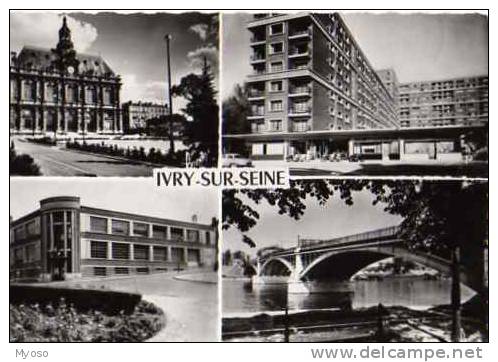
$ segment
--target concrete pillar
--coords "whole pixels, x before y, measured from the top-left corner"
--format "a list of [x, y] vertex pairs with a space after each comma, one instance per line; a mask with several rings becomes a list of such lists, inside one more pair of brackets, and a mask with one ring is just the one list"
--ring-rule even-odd
[[129, 245], [130, 245], [130, 260], [134, 260], [135, 259], [134, 256], [134, 246], [131, 242]]
[[154, 224], [150, 223], [148, 225], [148, 237], [151, 238], [153, 237], [153, 225]]
[[354, 154], [354, 144], [355, 144], [353, 139], [350, 139], [348, 142], [348, 155], [351, 156]]
[[113, 242], [109, 241], [107, 243], [107, 260], [111, 260], [112, 258], [112, 243]]
[[302, 271], [303, 273], [304, 268], [301, 255], [299, 253], [301, 248], [296, 248], [295, 251], [297, 253], [295, 256], [295, 266], [289, 278], [288, 285], [288, 293], [293, 294], [309, 294], [309, 290], [307, 288], [305, 284], [301, 279]]
[[40, 129], [40, 112], [42, 111], [37, 108], [35, 108], [34, 111], [34, 127], [35, 131], [39, 131]]
[[112, 234], [112, 220], [108, 218], [106, 218], [107, 222], [107, 234]]
[[149, 261], [154, 261], [153, 249], [153, 245], [149, 245]]
[[188, 248], [183, 248], [184, 251], [183, 260], [184, 263], [188, 263]]
[[166, 228], [166, 238], [167, 240], [171, 240], [171, 228], [172, 227], [168, 226]]
[[403, 160], [405, 155], [405, 143], [404, 139], [399, 139], [399, 150], [400, 160]]
[[171, 248], [169, 245], [167, 248], [167, 261], [170, 262], [172, 261], [172, 257]]

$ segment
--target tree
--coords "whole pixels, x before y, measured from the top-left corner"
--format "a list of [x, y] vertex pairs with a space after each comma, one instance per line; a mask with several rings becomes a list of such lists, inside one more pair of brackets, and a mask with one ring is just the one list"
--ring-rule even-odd
[[[353, 205], [353, 194], [364, 189], [368, 190], [375, 196], [373, 204], [381, 203], [386, 207], [384, 211], [404, 217], [400, 227], [400, 236], [411, 249], [422, 250], [452, 259], [452, 315], [453, 319], [452, 340], [459, 341], [461, 328], [460, 305], [460, 271], [461, 263], [472, 268], [479, 268], [483, 266], [482, 254], [487, 240], [488, 206], [488, 184], [484, 182], [468, 182], [454, 181], [442, 182], [361, 180], [299, 180], [292, 182], [290, 189], [264, 190], [226, 190], [223, 194], [223, 228], [237, 227], [241, 232], [246, 232], [256, 225], [259, 215], [252, 207], [239, 198], [240, 193], [257, 204], [266, 201], [269, 205], [276, 206], [279, 214], [285, 214], [297, 220], [304, 214], [306, 207], [304, 201], [308, 198], [314, 199], [320, 204], [325, 204], [335, 192], [348, 205]], [[487, 301], [487, 287], [483, 285], [479, 292]], [[251, 247], [256, 245], [249, 237], [245, 236], [245, 240]], [[461, 249], [465, 249], [462, 260], [460, 260]]]
[[[246, 86], [241, 86], [237, 84], [234, 88], [233, 94], [223, 102], [222, 113], [222, 135], [237, 134], [251, 133], [251, 127], [250, 123], [247, 119], [250, 111], [250, 105], [248, 99], [248, 90]], [[249, 154], [244, 140], [230, 140], [229, 147], [230, 151], [245, 155]]]
[[187, 105], [182, 111], [186, 114], [190, 121], [186, 123], [184, 134], [184, 143], [189, 146], [189, 150], [194, 158], [199, 156], [201, 152], [206, 153], [207, 159], [204, 166], [216, 166], [218, 155], [218, 129], [219, 121], [218, 112], [219, 108], [215, 98], [216, 94], [213, 85], [213, 75], [205, 58], [201, 75], [192, 73], [182, 78], [179, 85], [172, 86], [172, 94], [175, 96], [183, 96], [187, 101]]

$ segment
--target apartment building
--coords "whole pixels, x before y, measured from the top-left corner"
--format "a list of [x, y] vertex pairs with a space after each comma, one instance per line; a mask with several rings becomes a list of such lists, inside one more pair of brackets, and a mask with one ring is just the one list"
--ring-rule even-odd
[[160, 104], [149, 102], [134, 102], [130, 101], [122, 104], [123, 125], [126, 132], [132, 131], [138, 129], [145, 129], [147, 125], [147, 121], [167, 116], [169, 112], [167, 104]]
[[404, 83], [399, 85], [399, 118], [401, 127], [430, 127], [453, 126], [486, 126], [488, 122], [489, 81], [487, 76], [458, 78], [435, 81]]
[[279, 159], [295, 154], [307, 154], [319, 157], [339, 148], [345, 149], [354, 147], [354, 142], [341, 141], [328, 136], [311, 138], [298, 136], [335, 131], [394, 128], [399, 127], [394, 99], [359, 47], [339, 14], [320, 14], [299, 13], [295, 14], [256, 14], [247, 27], [251, 34], [251, 64], [254, 72], [247, 79], [251, 112], [249, 118], [253, 134], [268, 135], [263, 141], [251, 140], [252, 157], [258, 159]]
[[81, 205], [79, 197], [69, 196], [60, 196], [40, 200], [40, 208], [10, 223], [10, 276], [14, 279], [25, 279], [49, 281], [76, 278], [83, 276], [105, 276], [135, 274], [145, 274], [175, 269], [214, 265], [216, 258], [216, 228], [210, 225], [176, 220], [172, 220], [102, 209]]

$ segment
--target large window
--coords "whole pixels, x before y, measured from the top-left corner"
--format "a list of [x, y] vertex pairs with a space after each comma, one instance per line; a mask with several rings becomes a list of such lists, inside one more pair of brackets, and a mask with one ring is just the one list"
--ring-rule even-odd
[[118, 220], [113, 219], [112, 222], [112, 234], [123, 235], [129, 235], [130, 226], [128, 221]]
[[284, 52], [283, 51], [283, 42], [276, 42], [278, 43], [274, 43], [270, 44], [270, 54], [275, 54]]
[[141, 236], [148, 237], [149, 233], [149, 224], [143, 223], [134, 222], [133, 225], [133, 234], [136, 235]]
[[91, 258], [102, 259], [107, 259], [108, 255], [107, 250], [107, 242], [99, 241], [91, 241], [90, 244], [90, 256]]
[[271, 35], [275, 35], [282, 34], [283, 32], [284, 26], [283, 28], [283, 23], [279, 23], [277, 24], [272, 24], [270, 27], [270, 33]]
[[90, 228], [92, 232], [107, 233], [107, 219], [98, 217], [91, 216], [90, 219]]
[[271, 82], [270, 87], [271, 92], [279, 92], [283, 90], [283, 86], [282, 81], [273, 81], [275, 82]]
[[155, 246], [153, 248], [153, 257], [154, 261], [167, 261], [167, 247], [163, 247]]
[[139, 245], [135, 244], [134, 247], [134, 259], [137, 260], [149, 260], [149, 246], [145, 245]]
[[167, 237], [167, 228], [166, 226], [154, 225], [152, 227], [153, 238], [162, 239], [166, 239]]
[[283, 62], [281, 61], [278, 61], [270, 63], [270, 71], [273, 72], [279, 72], [283, 70]]
[[39, 234], [39, 229], [37, 225], [36, 220], [32, 220], [26, 224], [26, 232], [28, 237], [33, 236], [35, 236]]
[[199, 242], [199, 231], [197, 230], [187, 230], [187, 240], [191, 242]]
[[270, 120], [270, 127], [272, 131], [281, 131], [282, 129], [282, 120]]
[[172, 227], [171, 230], [171, 239], [175, 240], [179, 240], [183, 239], [184, 235], [183, 233], [183, 229], [181, 228]]
[[112, 246], [112, 258], [115, 259], [121, 259], [123, 260], [130, 259], [130, 244], [124, 243], [113, 243]]
[[277, 100], [275, 101], [271, 101], [270, 104], [270, 109], [272, 112], [281, 111], [283, 110], [283, 102], [281, 100]]

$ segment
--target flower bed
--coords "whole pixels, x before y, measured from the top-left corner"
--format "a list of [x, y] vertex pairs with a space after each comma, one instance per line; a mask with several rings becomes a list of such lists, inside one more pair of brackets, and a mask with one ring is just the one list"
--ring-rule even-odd
[[137, 304], [133, 312], [128, 315], [123, 312], [116, 315], [107, 315], [97, 310], [79, 311], [72, 305], [67, 304], [62, 298], [55, 308], [51, 303], [43, 304], [10, 304], [10, 342], [136, 342], [143, 341], [151, 337], [164, 327], [165, 321], [164, 313], [152, 303], [141, 301]]

